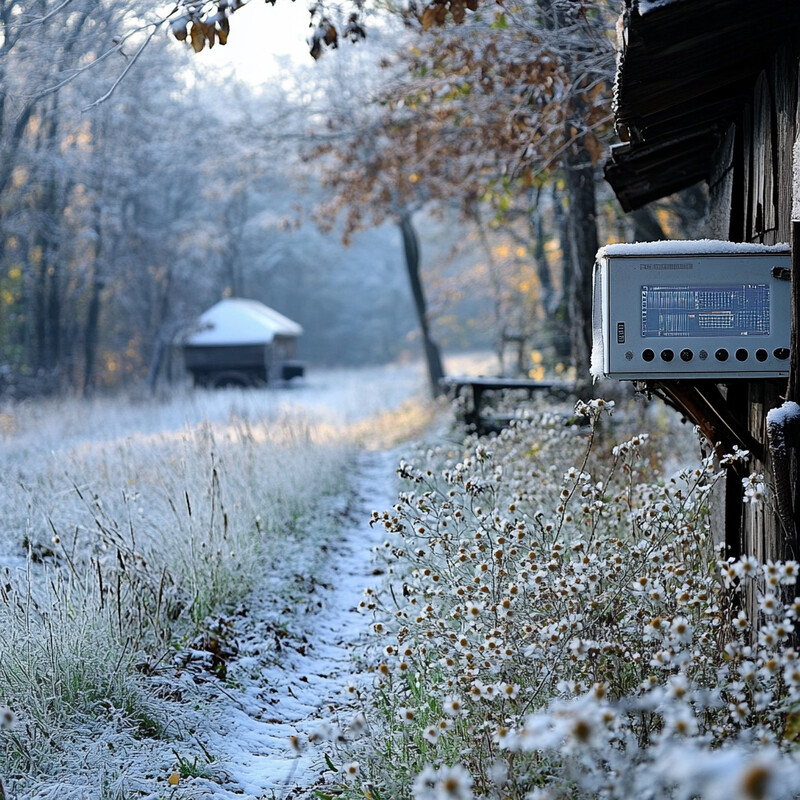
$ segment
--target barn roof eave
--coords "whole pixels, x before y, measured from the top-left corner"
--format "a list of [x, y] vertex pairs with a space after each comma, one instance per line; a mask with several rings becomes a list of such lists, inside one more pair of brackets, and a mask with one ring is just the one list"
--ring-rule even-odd
[[742, 0], [627, 0], [619, 24], [620, 37], [614, 97], [614, 112], [618, 134], [627, 146], [613, 148], [604, 172], [625, 210], [631, 210], [709, 178], [713, 153], [721, 134], [738, 117], [755, 81], [787, 33], [787, 27], [800, 22], [800, 4], [793, 0], [764, 0], [758, 3]]

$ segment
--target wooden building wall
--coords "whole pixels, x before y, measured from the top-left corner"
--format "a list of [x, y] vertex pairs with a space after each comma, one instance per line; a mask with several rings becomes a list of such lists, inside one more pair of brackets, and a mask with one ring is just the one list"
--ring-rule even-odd
[[[800, 48], [796, 41], [789, 41], [777, 51], [768, 69], [758, 75], [751, 98], [744, 103], [740, 118], [732, 125], [717, 151], [710, 188], [712, 230], [708, 235], [724, 239], [772, 244], [792, 241], [793, 146], [800, 126], [798, 118], [798, 82], [800, 78]], [[740, 475], [729, 476], [726, 503], [726, 525], [729, 554], [750, 553], [761, 559], [799, 557], [795, 530], [786, 530], [772, 507], [743, 505]], [[786, 380], [774, 380], [727, 387], [726, 396], [730, 410], [746, 423], [750, 434], [760, 443], [767, 443], [766, 414], [783, 403], [787, 388]], [[775, 468], [766, 445], [749, 466], [748, 472], [762, 472], [770, 483], [775, 479]], [[793, 466], [792, 479], [796, 487], [796, 470]], [[800, 316], [800, 309], [795, 308], [795, 322]]]

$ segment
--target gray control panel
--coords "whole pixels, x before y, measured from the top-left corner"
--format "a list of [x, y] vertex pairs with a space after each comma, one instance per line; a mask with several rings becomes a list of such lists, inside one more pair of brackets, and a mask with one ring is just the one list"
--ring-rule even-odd
[[790, 253], [788, 248], [705, 241], [697, 242], [672, 242], [608, 246], [599, 252], [594, 275], [594, 341], [591, 373], [621, 379], [652, 379], [788, 377], [790, 337]]

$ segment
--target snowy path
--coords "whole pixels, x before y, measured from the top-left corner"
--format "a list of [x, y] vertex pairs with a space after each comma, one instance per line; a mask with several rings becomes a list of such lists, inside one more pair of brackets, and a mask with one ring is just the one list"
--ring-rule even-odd
[[352, 671], [352, 649], [368, 622], [356, 609], [366, 587], [375, 582], [370, 549], [383, 540], [383, 528], [369, 526], [371, 511], [389, 509], [396, 499], [395, 484], [396, 451], [360, 454], [357, 466], [357, 492], [340, 513], [344, 516], [338, 532], [315, 552], [306, 545], [290, 545], [276, 570], [284, 570], [280, 580], [296, 583], [294, 596], [266, 596], [258, 607], [252, 607], [236, 626], [241, 656], [230, 664], [229, 678], [234, 677], [239, 688], [221, 693], [210, 682], [207, 688], [216, 695], [213, 718], [197, 737], [208, 751], [220, 760], [212, 763], [213, 778], [193, 778], [180, 784], [210, 798], [296, 798], [308, 796], [324, 765], [322, 753], [316, 748], [303, 746], [299, 754], [292, 746], [292, 736], [303, 745], [325, 720], [336, 719], [329, 706], [341, 703]]

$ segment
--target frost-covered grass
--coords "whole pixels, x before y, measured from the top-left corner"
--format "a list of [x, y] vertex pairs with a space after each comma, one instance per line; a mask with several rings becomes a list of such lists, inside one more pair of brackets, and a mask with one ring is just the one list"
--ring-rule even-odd
[[173, 759], [178, 778], [213, 768], [215, 754], [200, 751], [200, 764], [172, 755], [199, 725], [190, 687], [203, 671], [225, 683], [225, 616], [238, 612], [254, 588], [288, 582], [286, 598], [296, 591], [292, 572], [274, 574], [284, 551], [321, 543], [335, 522], [326, 516], [326, 500], [345, 491], [354, 443], [370, 432], [364, 420], [396, 405], [420, 387], [417, 368], [403, 370], [326, 373], [290, 390], [191, 392], [166, 400], [68, 400], [5, 406], [0, 414], [0, 797], [68, 797], [67, 784], [82, 797], [118, 797], [117, 776], [135, 761], [142, 789], [133, 796], [157, 796], [155, 780], [165, 780], [164, 753]]
[[[682, 452], [683, 465], [675, 475], [663, 474], [664, 441], [604, 418], [610, 404], [596, 401], [577, 407], [588, 425], [567, 425], [563, 416], [540, 412], [494, 438], [433, 443], [399, 466], [406, 485], [393, 509], [373, 515], [373, 523], [386, 529], [386, 541], [377, 553], [389, 578], [366, 593], [361, 607], [372, 623], [372, 655], [350, 689], [353, 705], [331, 737], [330, 766], [338, 771], [331, 781], [347, 797], [436, 799], [482, 797], [542, 799], [571, 798], [777, 798], [797, 796], [800, 778], [796, 744], [800, 722], [800, 658], [793, 645], [800, 604], [795, 594], [797, 562], [759, 564], [751, 557], [729, 562], [715, 549], [711, 534], [712, 493], [722, 474], [714, 459]], [[744, 593], [754, 591], [759, 600], [758, 620], [747, 618]], [[765, 488], [754, 475], [747, 501], [764, 501]]]

